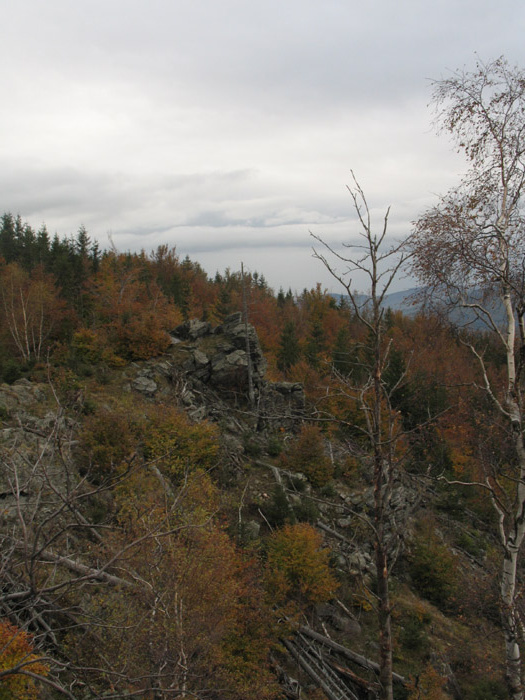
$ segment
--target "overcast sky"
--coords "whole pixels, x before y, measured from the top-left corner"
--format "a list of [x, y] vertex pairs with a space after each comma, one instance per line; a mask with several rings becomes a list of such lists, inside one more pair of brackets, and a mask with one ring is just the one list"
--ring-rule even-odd
[[119, 250], [152, 250], [164, 242], [201, 263], [208, 272], [244, 267], [264, 273], [271, 286], [301, 290], [318, 282], [337, 292], [337, 287], [311, 255], [310, 230], [335, 245], [355, 239], [357, 231], [346, 186], [353, 168], [366, 193], [378, 227], [387, 206], [391, 205], [390, 230], [396, 237], [407, 233], [418, 214], [457, 181], [465, 166], [445, 136], [436, 137], [431, 127], [430, 82], [457, 68], [474, 68], [477, 53], [485, 62], [504, 54], [511, 63], [525, 66], [525, 3], [521, 0], [367, 0], [118, 0], [18, 0], [0, 5], [0, 96], [0, 210], [19, 214], [37, 230], [44, 222], [51, 234], [71, 235], [82, 225], [106, 248], [109, 234]]

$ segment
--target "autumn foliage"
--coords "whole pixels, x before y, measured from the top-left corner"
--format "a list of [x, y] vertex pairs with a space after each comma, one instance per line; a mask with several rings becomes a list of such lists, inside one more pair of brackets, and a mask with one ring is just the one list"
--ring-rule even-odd
[[325, 451], [323, 436], [319, 427], [312, 424], [304, 424], [296, 438], [290, 444], [282, 455], [280, 460], [282, 467], [295, 472], [303, 473], [315, 487], [324, 486], [333, 476], [333, 466]]
[[149, 459], [154, 460], [157, 465], [176, 482], [181, 482], [186, 474], [197, 469], [208, 471], [216, 467], [218, 462], [219, 448], [218, 431], [216, 427], [205, 422], [197, 423], [192, 423], [183, 412], [175, 408], [166, 406], [158, 407], [153, 406], [148, 410], [146, 419], [140, 428], [143, 434], [145, 455]]
[[273, 533], [268, 542], [267, 564], [269, 593], [275, 602], [293, 601], [300, 606], [307, 606], [325, 601], [332, 597], [338, 586], [329, 565], [329, 550], [322, 547], [322, 537], [310, 524], [300, 523], [293, 525], [286, 525], [283, 529]]
[[96, 320], [93, 328], [114, 350], [117, 355], [125, 359], [143, 359], [157, 355], [169, 346], [167, 331], [182, 320], [181, 315], [162, 292], [158, 284], [149, 272], [147, 262], [141, 258], [132, 258], [124, 255], [110, 254], [103, 260], [97, 273], [89, 280], [87, 288], [89, 296], [91, 313]]
[[0, 316], [3, 340], [23, 362], [44, 360], [54, 340], [60, 337], [63, 324], [68, 314], [65, 301], [60, 298], [59, 289], [53, 276], [45, 272], [41, 266], [37, 267], [31, 275], [16, 263], [0, 266]]
[[[113, 550], [125, 552], [122, 561], [141, 585], [132, 590], [107, 591], [90, 599], [90, 615], [101, 622], [100, 630], [82, 639], [72, 634], [69, 640], [69, 652], [81, 666], [103, 665], [109, 658], [115, 667], [127, 670], [124, 682], [117, 675], [113, 680], [114, 687], [140, 692], [146, 690], [148, 681], [167, 695], [175, 689], [181, 694], [205, 694], [219, 687], [228, 691], [228, 697], [240, 700], [246, 696], [266, 700], [276, 697], [277, 689], [267, 664], [271, 640], [271, 616], [263, 601], [256, 563], [246, 559], [214, 517], [217, 506], [217, 490], [206, 473], [196, 467], [190, 470], [184, 486], [172, 491], [169, 485], [170, 465], [158, 463], [165, 477], [145, 465], [134, 471], [116, 490], [116, 504], [119, 527], [106, 540]], [[103, 690], [103, 678], [88, 675], [92, 684]]]
[[[281, 631], [275, 624], [281, 614], [315, 616], [315, 606], [336, 596], [350, 605], [366, 590], [365, 619], [376, 581], [357, 581], [350, 558], [370, 527], [371, 450], [367, 437], [367, 404], [371, 391], [369, 338], [344, 300], [337, 301], [318, 285], [300, 293], [272, 292], [261, 275], [228, 270], [212, 279], [195, 263], [163, 245], [149, 255], [100, 251], [86, 243], [85, 231], [78, 241], [40, 238], [43, 255], [13, 254], [0, 232], [0, 379], [10, 382], [19, 376], [42, 380], [49, 370], [58, 399], [67, 395], [71, 435], [57, 449], [67, 479], [81, 475], [32, 540], [34, 520], [28, 517], [27, 550], [33, 557], [27, 566], [17, 549], [16, 585], [39, 594], [42, 584], [57, 585], [57, 604], [74, 612], [62, 622], [59, 653], [71, 663], [71, 676], [91, 689], [92, 696], [191, 697], [266, 700], [280, 697], [268, 659]], [[483, 480], [488, 476], [501, 503], [509, 504], [513, 494], [497, 474], [515, 478], [516, 467], [504, 422], [479, 398], [480, 372], [457, 337], [441, 319], [423, 314], [411, 317], [389, 311], [381, 325], [382, 380], [392, 400], [380, 402], [379, 439], [389, 445], [389, 433], [400, 435], [391, 456], [400, 466], [401, 497], [419, 479], [442, 477], [428, 501], [435, 498], [444, 519], [474, 514], [490, 526], [488, 496], [445, 484], [445, 480]], [[307, 397], [306, 414], [271, 433], [243, 413], [241, 397], [229, 425], [251, 421], [248, 433], [266, 470], [264, 477], [235, 450], [235, 430], [223, 441], [223, 416], [193, 422], [181, 406], [176, 369], [153, 400], [128, 391], [136, 362], [165, 354], [164, 361], [172, 363], [170, 331], [185, 318], [197, 318], [217, 324], [242, 307], [243, 286], [247, 297], [248, 321], [254, 325], [269, 366], [267, 379], [303, 383]], [[451, 555], [446, 533], [433, 523], [405, 539], [397, 560], [407, 585], [446, 614], [452, 609], [465, 611], [455, 555]], [[50, 671], [27, 633], [5, 620], [0, 623], [0, 698], [36, 699], [38, 682], [16, 671], [19, 665], [44, 678]], [[342, 591], [317, 528], [295, 520], [326, 518], [352, 544], [337, 561]], [[81, 574], [70, 584], [64, 570], [39, 556], [63, 551], [88, 566], [100, 567], [115, 580], [107, 587], [102, 576], [85, 581]], [[425, 656], [410, 697], [440, 698], [444, 680]], [[491, 382], [501, 392], [505, 380], [501, 355], [483, 334], [467, 337], [483, 353]], [[286, 472], [271, 498], [274, 482], [268, 465]], [[315, 505], [324, 496], [339, 503], [333, 513]], [[42, 488], [44, 509], [52, 492], [49, 473]], [[498, 558], [488, 545], [471, 556]], [[347, 495], [356, 486], [357, 518]], [[249, 542], [243, 527], [249, 523], [257, 533]], [[470, 535], [456, 542], [458, 548], [469, 548]], [[9, 409], [0, 405], [0, 417], [9, 421]], [[499, 616], [491, 595], [492, 617]], [[292, 477], [304, 473], [309, 483]], [[242, 549], [235, 537], [242, 531]], [[480, 591], [489, 585], [480, 578]]]
[[[25, 631], [12, 624], [3, 618], [0, 622], [0, 700], [35, 700], [39, 695], [37, 680], [34, 676], [47, 677], [50, 668], [35, 652], [31, 636]], [[33, 676], [26, 675], [24, 671], [35, 675]]]

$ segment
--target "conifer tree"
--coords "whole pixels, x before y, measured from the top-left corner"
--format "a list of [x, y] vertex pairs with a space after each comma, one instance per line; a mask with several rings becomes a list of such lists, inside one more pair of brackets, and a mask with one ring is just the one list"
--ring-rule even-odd
[[322, 353], [325, 349], [325, 339], [323, 327], [320, 317], [314, 318], [310, 326], [310, 332], [306, 342], [305, 353], [306, 358], [309, 364], [316, 369], [319, 368]]
[[215, 307], [215, 316], [219, 319], [217, 320], [223, 321], [228, 315], [232, 313], [231, 292], [229, 288], [224, 284], [220, 289]]
[[277, 365], [280, 370], [285, 372], [299, 360], [301, 353], [294, 323], [290, 321], [285, 324], [280, 340], [280, 345], [277, 357]]
[[350, 376], [355, 368], [355, 351], [352, 344], [352, 340], [350, 332], [346, 324], [338, 332], [332, 352], [332, 366], [335, 371], [344, 377]]
[[43, 265], [47, 269], [48, 269], [50, 254], [50, 238], [46, 227], [44, 224], [37, 233], [36, 242], [36, 261], [37, 265]]
[[18, 249], [17, 242], [15, 236], [15, 228], [13, 215], [9, 213], [4, 213], [1, 218], [0, 239], [0, 255], [8, 263], [15, 261]]

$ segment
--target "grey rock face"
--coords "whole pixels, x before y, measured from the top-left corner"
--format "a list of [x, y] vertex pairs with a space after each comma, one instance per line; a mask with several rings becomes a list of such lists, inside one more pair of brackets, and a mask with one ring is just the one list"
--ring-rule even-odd
[[224, 332], [228, 333], [230, 329], [242, 323], [242, 312], [238, 311], [233, 313], [226, 317], [223, 323], [222, 327]]
[[211, 324], [208, 322], [193, 319], [185, 322], [177, 327], [169, 333], [179, 339], [186, 340], [194, 340], [208, 335], [211, 331]]
[[303, 414], [305, 407], [306, 399], [303, 386], [298, 383], [283, 382], [275, 383], [267, 383], [262, 387], [260, 399], [260, 413], [265, 424], [271, 429], [275, 429], [281, 427], [292, 428], [297, 418]]
[[272, 387], [276, 392], [284, 397], [287, 397], [292, 404], [298, 407], [304, 407], [305, 403], [305, 397], [303, 385], [299, 383], [285, 382], [277, 382], [272, 384]]
[[351, 574], [356, 575], [360, 575], [367, 571], [368, 566], [368, 562], [364, 552], [356, 551], [349, 556], [348, 556], [347, 560], [349, 568]]
[[256, 520], [251, 520], [243, 524], [243, 535], [247, 540], [251, 541], [255, 540], [259, 537], [260, 531], [260, 525]]
[[355, 619], [350, 617], [334, 606], [334, 605], [328, 603], [326, 604], [317, 605], [316, 611], [320, 619], [329, 622], [336, 630], [344, 632], [353, 636], [358, 636], [361, 632], [361, 627]]
[[248, 378], [250, 367], [258, 412], [258, 430], [293, 427], [305, 408], [305, 394], [301, 384], [290, 382], [271, 383], [266, 380], [267, 364], [254, 327], [244, 323], [241, 312], [237, 312], [227, 317], [220, 326], [212, 327], [209, 322], [194, 320], [187, 321], [171, 331], [172, 346], [168, 353], [168, 359], [155, 359], [137, 366], [138, 370], [130, 380], [129, 388], [151, 399], [177, 390], [179, 399], [194, 419], [226, 420], [219, 406], [221, 400], [234, 398], [236, 402], [249, 394]]
[[76, 473], [76, 469], [71, 458], [70, 450], [75, 443], [74, 437], [76, 426], [72, 419], [62, 414], [60, 410], [49, 410], [42, 416], [42, 407], [38, 405], [50, 398], [47, 385], [32, 383], [23, 378], [12, 385], [0, 384], [0, 405], [15, 418], [8, 427], [0, 428], [0, 493], [2, 500], [2, 523], [19, 523], [19, 508], [35, 507], [43, 517], [55, 511], [62, 494], [67, 494]]
[[187, 321], [172, 331], [172, 335], [183, 341], [193, 341], [191, 345], [185, 345], [184, 350], [187, 354], [187, 358], [183, 364], [183, 370], [189, 375], [200, 381], [219, 387], [227, 387], [239, 391], [246, 391], [248, 384], [248, 368], [250, 360], [254, 385], [257, 389], [264, 381], [267, 365], [260, 346], [255, 329], [250, 324], [246, 325], [242, 320], [242, 314], [238, 312], [227, 317], [221, 326], [213, 329], [210, 323], [196, 320]]
[[146, 376], [138, 376], [132, 383], [132, 388], [141, 393], [152, 396], [154, 395], [158, 388], [157, 384], [151, 379]]
[[7, 410], [17, 410], [37, 402], [44, 400], [45, 396], [45, 385], [33, 384], [24, 378], [16, 381], [11, 385], [5, 384], [0, 384], [0, 405]]

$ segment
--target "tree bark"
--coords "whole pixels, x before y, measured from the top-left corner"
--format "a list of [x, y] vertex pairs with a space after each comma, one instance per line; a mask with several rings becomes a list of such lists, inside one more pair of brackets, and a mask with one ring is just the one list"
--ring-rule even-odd
[[515, 588], [518, 552], [515, 547], [507, 546], [505, 553], [500, 589], [502, 622], [504, 633], [506, 657], [506, 676], [511, 700], [523, 700], [523, 686], [521, 678], [521, 658], [519, 641], [520, 641], [519, 627], [515, 602]]

